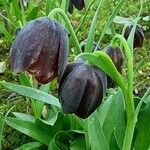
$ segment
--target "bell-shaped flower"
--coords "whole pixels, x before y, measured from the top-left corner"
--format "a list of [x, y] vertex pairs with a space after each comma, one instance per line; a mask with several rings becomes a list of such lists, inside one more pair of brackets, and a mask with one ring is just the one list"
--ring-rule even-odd
[[[135, 48], [139, 48], [142, 47], [144, 39], [144, 31], [142, 27], [138, 25], [136, 27], [134, 38], [134, 43], [133, 47]], [[124, 34], [125, 39], [127, 40], [129, 36], [133, 26], [134, 25], [130, 25], [126, 27]]]
[[105, 74], [101, 71], [95, 67], [91, 66], [82, 60], [76, 62], [68, 64], [66, 68], [63, 76], [59, 86], [59, 93], [60, 101], [62, 108], [63, 112], [68, 113], [73, 113], [82, 118], [87, 118], [90, 114], [94, 112], [99, 105], [100, 105], [105, 94], [107, 83], [107, 78]]
[[[113, 47], [110, 45], [105, 48], [104, 49], [104, 50], [109, 56], [112, 60], [118, 71], [121, 73], [123, 65], [123, 55], [120, 48], [118, 47]], [[108, 76], [107, 79], [107, 87], [110, 88], [112, 87], [113, 88], [115, 84], [113, 80]]]
[[18, 34], [16, 38], [11, 47], [9, 58], [10, 64], [11, 69], [16, 73], [27, 70], [27, 71], [35, 77], [37, 81], [44, 84], [49, 82], [55, 78], [56, 77], [58, 77], [59, 82], [65, 70], [68, 53], [68, 34], [64, 27], [58, 23], [49, 19], [48, 17], [43, 17], [37, 19], [30, 22], [26, 25], [23, 28]]
[[71, 13], [72, 15], [73, 11], [73, 6], [75, 6], [75, 8], [79, 9], [77, 10], [82, 10], [85, 6], [84, 0], [70, 0], [68, 9], [69, 13]]

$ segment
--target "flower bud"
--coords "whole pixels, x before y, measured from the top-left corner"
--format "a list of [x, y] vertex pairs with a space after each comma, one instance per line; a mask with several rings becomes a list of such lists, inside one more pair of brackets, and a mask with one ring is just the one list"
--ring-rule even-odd
[[26, 70], [35, 77], [38, 82], [43, 83], [47, 83], [54, 79], [56, 77], [58, 77], [58, 81], [60, 80], [63, 74], [66, 64], [68, 52], [68, 34], [66, 30], [58, 23], [54, 21], [53, 21], [46, 17], [42, 17], [32, 21], [27, 24], [18, 34], [16, 38], [11, 47], [9, 58], [10, 64], [11, 69], [16, 73]]
[[[134, 41], [134, 48], [137, 48], [142, 47], [144, 39], [144, 31], [142, 27], [141, 26], [137, 25], [135, 30]], [[127, 26], [125, 30], [124, 36], [126, 40], [127, 40], [129, 36], [132, 29], [133, 25], [129, 25], [131, 26]]]
[[64, 75], [60, 83], [59, 88], [59, 93], [60, 101], [62, 108], [63, 112], [68, 113], [73, 113], [82, 118], [87, 118], [90, 114], [94, 112], [96, 108], [100, 105], [106, 90], [107, 83], [107, 79], [105, 74], [103, 72], [96, 68], [85, 63], [85, 62], [81, 60], [76, 62], [68, 64], [65, 71]]
[[[118, 71], [121, 73], [122, 68], [123, 64], [123, 56], [120, 48], [118, 47], [113, 48], [110, 44], [109, 47], [108, 45], [105, 49], [104, 47], [104, 50], [109, 56], [112, 60]], [[114, 87], [115, 84], [113, 80], [108, 76], [107, 79], [107, 84], [108, 88]]]
[[73, 6], [74, 6], [79, 10], [81, 10], [85, 7], [84, 0], [70, 0], [68, 9], [69, 13], [71, 13], [72, 15], [73, 11]]

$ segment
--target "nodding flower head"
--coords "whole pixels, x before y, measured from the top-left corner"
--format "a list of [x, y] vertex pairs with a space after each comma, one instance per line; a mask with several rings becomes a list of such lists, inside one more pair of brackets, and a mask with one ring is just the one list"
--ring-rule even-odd
[[[134, 48], [138, 48], [142, 47], [144, 39], [144, 31], [142, 27], [138, 25], [136, 27], [134, 38]], [[130, 25], [126, 27], [124, 34], [125, 39], [127, 40], [129, 36], [132, 29], [133, 25]]]
[[42, 18], [37, 19], [30, 22], [26, 25], [23, 28], [18, 34], [16, 38], [11, 47], [10, 53], [9, 56], [10, 66], [12, 70], [16, 73], [18, 73], [22, 71], [27, 71], [35, 77], [38, 82], [43, 83], [47, 83], [49, 82], [56, 77], [58, 77], [58, 81], [60, 80], [63, 74], [66, 64], [68, 52], [68, 34], [64, 27], [62, 26], [58, 23], [54, 21], [53, 21], [46, 17], [42, 17]]
[[82, 118], [86, 118], [92, 113], [96, 110], [96, 109], [101, 103], [106, 90], [107, 82], [107, 78], [105, 74], [101, 71], [95, 67], [91, 66], [82, 60], [72, 63], [68, 64], [65, 71], [59, 86], [59, 93], [60, 101], [62, 108], [63, 112], [68, 113], [73, 113], [78, 116]]
[[79, 9], [77, 10], [82, 10], [85, 6], [84, 0], [70, 0], [68, 9], [69, 13], [73, 13], [73, 6], [75, 6], [75, 8]]
[[[120, 48], [118, 47], [113, 47], [110, 45], [105, 48], [104, 49], [104, 50], [109, 56], [113, 62], [119, 72], [121, 73], [123, 65], [123, 55]], [[115, 84], [113, 80], [109, 77], [107, 77], [107, 87], [109, 88], [113, 88]]]

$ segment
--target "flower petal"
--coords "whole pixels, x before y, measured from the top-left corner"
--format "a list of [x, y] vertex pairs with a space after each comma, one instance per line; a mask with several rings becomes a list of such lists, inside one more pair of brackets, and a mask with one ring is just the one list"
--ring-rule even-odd
[[88, 74], [88, 79], [84, 92], [82, 99], [77, 111], [74, 113], [78, 116], [82, 118], [86, 118], [98, 108], [101, 103], [101, 102], [103, 98], [103, 94], [104, 90], [101, 79], [98, 77], [93, 67], [86, 64], [85, 63], [87, 70], [86, 74]]
[[69, 48], [68, 35], [68, 34], [66, 30], [65, 31], [63, 27], [59, 26], [60, 27], [59, 31], [60, 29], [60, 36], [59, 47], [59, 51], [58, 66], [58, 81], [59, 83], [63, 75], [64, 71], [66, 67], [68, 55]]
[[85, 7], [84, 0], [71, 0], [75, 7], [79, 10], [81, 10]]
[[77, 111], [79, 105], [81, 101], [85, 88], [87, 82], [87, 78], [88, 74], [86, 74], [87, 70], [86, 69], [83, 65], [81, 65], [70, 73], [64, 81], [60, 87], [59, 92], [60, 102], [62, 106], [63, 112], [68, 113], [72, 113], [76, 111]]

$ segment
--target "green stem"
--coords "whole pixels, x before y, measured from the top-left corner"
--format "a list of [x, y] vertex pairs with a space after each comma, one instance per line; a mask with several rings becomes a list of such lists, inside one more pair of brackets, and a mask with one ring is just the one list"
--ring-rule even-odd
[[76, 34], [77, 36], [77, 34], [84, 22], [89, 11], [91, 7], [95, 1], [96, 0], [92, 0], [94, 1], [90, 1], [92, 2], [89, 4], [83, 17], [81, 20], [81, 21], [78, 27], [75, 32]]
[[[66, 14], [68, 10], [69, 0], [62, 0], [61, 5], [61, 7], [60, 7], [65, 13]], [[59, 19], [61, 23], [65, 26], [65, 23], [62, 17], [60, 15]]]
[[64, 20], [69, 31], [74, 41], [74, 42], [76, 49], [75, 51], [76, 55], [82, 53], [81, 49], [80, 48], [79, 42], [74, 31], [72, 26], [69, 20], [69, 19], [63, 10], [59, 8], [57, 8], [53, 9], [49, 14], [48, 17], [50, 18], [54, 18], [54, 15], [58, 13], [59, 14], [60, 14], [63, 19]]
[[64, 11], [66, 14], [68, 10], [69, 0], [62, 0], [61, 5], [61, 9], [64, 10]]
[[88, 118], [84, 120], [84, 129], [85, 137], [86, 145], [86, 149], [90, 149], [89, 140], [89, 134], [88, 130], [89, 118]]
[[103, 38], [107, 30], [112, 23], [114, 18], [117, 14], [123, 5], [126, 1], [127, 0], [120, 0], [120, 1], [110, 16], [107, 22], [102, 31], [100, 35], [99, 40], [97, 43], [97, 47], [96, 46], [95, 51], [100, 44], [101, 42], [101, 41]]
[[125, 136], [122, 150], [131, 150], [132, 141], [134, 132], [134, 128], [135, 128], [136, 121], [133, 120], [135, 119], [131, 120], [127, 120], [127, 124]]
[[132, 142], [134, 132], [135, 124], [136, 124], [135, 117], [135, 108], [133, 98], [133, 75], [134, 77], [133, 70], [133, 56], [128, 44], [124, 37], [121, 35], [116, 35], [113, 40], [112, 43], [114, 45], [118, 39], [119, 39], [122, 44], [124, 47], [124, 52], [126, 57], [127, 63], [127, 74], [128, 78], [127, 89], [125, 93], [124, 92], [125, 102], [127, 117], [127, 124], [123, 146], [122, 150], [130, 150]]

